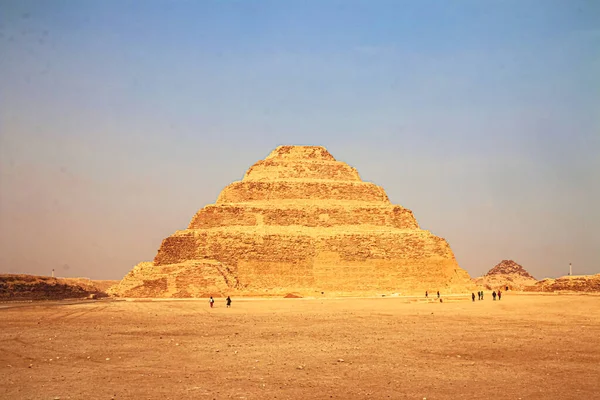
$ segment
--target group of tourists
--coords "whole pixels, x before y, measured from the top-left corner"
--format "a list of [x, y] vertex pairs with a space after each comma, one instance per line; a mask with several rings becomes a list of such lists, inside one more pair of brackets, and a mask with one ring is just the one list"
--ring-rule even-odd
[[[497, 292], [495, 291], [492, 292], [492, 296], [494, 301], [498, 298], [498, 300], [501, 300], [501, 292], [499, 289]], [[226, 299], [226, 307], [230, 309], [232, 301], [229, 295]], [[478, 300], [483, 300], [484, 298], [484, 293], [483, 291], [479, 291], [477, 292]], [[211, 296], [209, 300], [210, 309], [211, 308], [213, 308], [215, 300], [214, 300], [212, 296]], [[472, 293], [472, 301], [475, 302], [475, 293]], [[437, 298], [441, 301], [440, 297], [440, 293], [438, 290], [437, 292]], [[425, 293], [425, 297], [428, 298], [429, 294], [427, 290]]]
[[[229, 308], [231, 307], [232, 299], [228, 296], [226, 299], [226, 307]], [[210, 309], [211, 308], [213, 308], [214, 302], [215, 302], [212, 296], [211, 296], [209, 300]]]
[[[438, 291], [437, 291], [437, 297], [440, 303], [441, 302], [442, 304], [443, 300], [440, 296], [440, 292]], [[429, 294], [427, 290], [425, 293], [425, 297], [428, 298], [429, 296]]]
[[[499, 289], [497, 292], [495, 291], [492, 292], [492, 296], [494, 301], [498, 298], [498, 300], [501, 300], [501, 292]], [[484, 292], [482, 291], [478, 291], [477, 296], [478, 296], [478, 300], [483, 300], [484, 298]], [[473, 292], [471, 297], [473, 302], [475, 302], [475, 295]]]

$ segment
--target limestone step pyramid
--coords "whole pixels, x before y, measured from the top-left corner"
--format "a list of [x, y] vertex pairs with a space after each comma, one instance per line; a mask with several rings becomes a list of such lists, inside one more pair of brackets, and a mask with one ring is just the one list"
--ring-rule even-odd
[[276, 295], [289, 293], [314, 294], [347, 294], [410, 293], [439, 290], [445, 293], [470, 291], [472, 286], [469, 275], [459, 267], [447, 242], [425, 230], [420, 229], [411, 211], [400, 206], [391, 204], [383, 188], [369, 182], [363, 182], [355, 168], [335, 159], [323, 146], [280, 146], [250, 168], [241, 181], [231, 183], [220, 194], [215, 204], [207, 205], [196, 213], [187, 229], [178, 231], [163, 241], [153, 263], [139, 263], [112, 292], [117, 295], [129, 297], [201, 297], [211, 295]]

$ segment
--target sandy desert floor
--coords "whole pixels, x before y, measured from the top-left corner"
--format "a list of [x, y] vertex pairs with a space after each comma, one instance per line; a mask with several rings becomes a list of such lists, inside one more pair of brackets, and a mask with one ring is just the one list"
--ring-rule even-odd
[[206, 300], [172, 301], [94, 301], [72, 304], [66, 302], [0, 305], [0, 398], [13, 399], [344, 399], [424, 399], [591, 399], [600, 397], [600, 296], [580, 295], [520, 295], [507, 293], [501, 301], [493, 301], [489, 295], [484, 301], [410, 302], [402, 298], [368, 299], [234, 299], [232, 308], [227, 309], [220, 298], [211, 310]]

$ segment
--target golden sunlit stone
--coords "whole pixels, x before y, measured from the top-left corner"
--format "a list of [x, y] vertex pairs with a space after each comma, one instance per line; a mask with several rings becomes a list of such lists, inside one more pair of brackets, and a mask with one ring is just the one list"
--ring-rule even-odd
[[366, 295], [390, 293], [422, 293], [426, 290], [446, 293], [471, 291], [472, 285], [469, 275], [458, 266], [452, 251], [446, 241], [419, 227], [411, 211], [400, 206], [391, 204], [383, 188], [371, 183], [362, 181], [356, 169], [335, 159], [323, 146], [280, 146], [265, 159], [257, 162], [246, 173], [243, 180], [228, 185], [220, 194], [215, 204], [208, 205], [197, 212], [186, 229], [176, 232], [164, 240], [153, 262], [139, 263], [113, 290], [114, 294], [127, 297], [197, 297], [232, 294], [261, 295], [276, 295], [289, 293], [339, 295]]

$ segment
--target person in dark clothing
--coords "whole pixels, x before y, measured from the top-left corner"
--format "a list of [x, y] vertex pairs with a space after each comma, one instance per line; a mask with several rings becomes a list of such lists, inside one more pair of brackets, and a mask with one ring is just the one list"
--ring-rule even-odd
[[477, 293], [478, 296], [478, 300], [481, 300], [481, 291], [478, 291], [478, 295]]
[[499, 289], [497, 295], [498, 296], [498, 300], [501, 300], [501, 292]]
[[232, 302], [230, 297], [228, 296], [226, 299], [226, 307], [229, 308], [230, 308], [231, 304], [231, 302]]
[[481, 300], [485, 299], [484, 298], [484, 291], [481, 291]]
[[437, 297], [440, 298], [440, 293], [441, 292], [437, 291]]
[[425, 297], [428, 298], [428, 291], [425, 292]]
[[493, 291], [492, 295], [493, 297], [494, 302], [496, 299], [496, 293], [497, 292]]
[[472, 293], [472, 301], [475, 302], [475, 295], [476, 294]]

